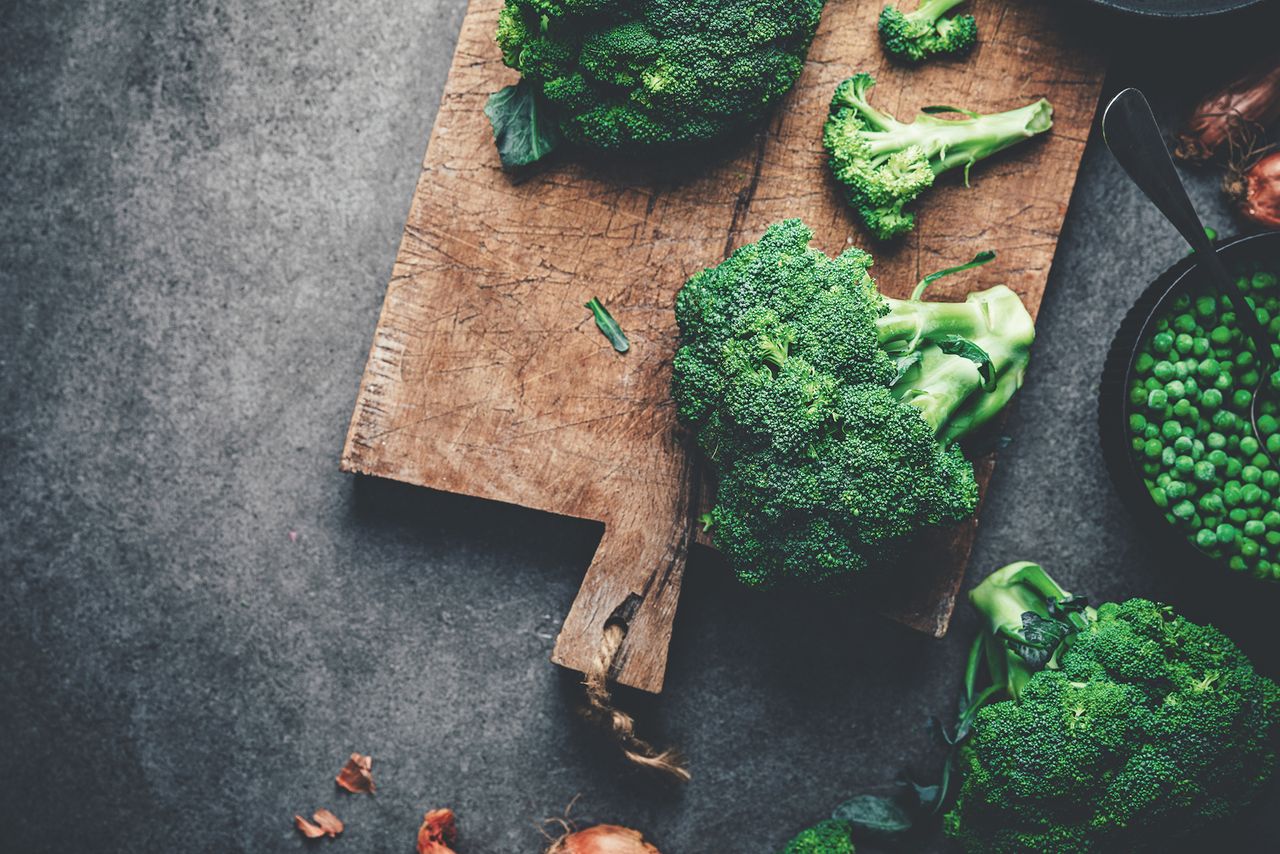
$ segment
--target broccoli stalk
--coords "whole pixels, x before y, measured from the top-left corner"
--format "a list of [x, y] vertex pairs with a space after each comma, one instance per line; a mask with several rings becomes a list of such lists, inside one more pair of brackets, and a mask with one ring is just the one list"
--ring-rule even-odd
[[884, 298], [891, 311], [876, 322], [881, 347], [901, 360], [904, 347], [912, 363], [891, 388], [898, 399], [916, 408], [933, 429], [940, 443], [947, 447], [980, 427], [1001, 411], [1022, 383], [1035, 326], [1017, 294], [1001, 285], [971, 294], [962, 302], [940, 303]]
[[[937, 175], [963, 165], [967, 184], [970, 167], [980, 160], [1048, 130], [1052, 125], [1052, 106], [1044, 98], [1027, 106], [1001, 113], [985, 115], [953, 107], [927, 107], [913, 122], [905, 123], [869, 104], [868, 95], [876, 80], [870, 74], [860, 73], [842, 82], [835, 91], [824, 128], [824, 143], [834, 177], [844, 187], [849, 202], [859, 213], [870, 230], [880, 239], [889, 239], [914, 228], [914, 215], [903, 208], [932, 185]], [[960, 114], [964, 119], [938, 119], [937, 113]]]
[[953, 8], [965, 0], [921, 0], [916, 10], [905, 13], [891, 4], [885, 7], [879, 19], [878, 29], [882, 45], [888, 54], [908, 62], [918, 62], [930, 57], [943, 54], [961, 55], [971, 49], [977, 40], [977, 26], [973, 15], [943, 17]]
[[1047, 666], [1054, 667], [1062, 647], [1074, 633], [1084, 629], [1096, 616], [1096, 611], [1063, 589], [1038, 564], [1024, 561], [1008, 565], [993, 573], [970, 592], [970, 600], [984, 620], [987, 630], [983, 636], [984, 655], [993, 684], [1002, 688], [1007, 696], [1016, 699], [1035, 673]]

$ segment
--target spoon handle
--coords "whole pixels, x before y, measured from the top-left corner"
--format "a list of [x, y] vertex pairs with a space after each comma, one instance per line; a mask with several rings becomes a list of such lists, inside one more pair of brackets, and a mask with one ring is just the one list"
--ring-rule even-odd
[[1234, 284], [1234, 280], [1224, 266], [1193, 207], [1179, 178], [1152, 111], [1144, 95], [1138, 89], [1128, 88], [1117, 94], [1104, 111], [1102, 122], [1103, 138], [1110, 151], [1135, 183], [1181, 234], [1195, 252], [1198, 264], [1211, 285], [1228, 298], [1235, 312], [1238, 323], [1253, 343], [1256, 356], [1269, 373], [1275, 362], [1268, 333]]

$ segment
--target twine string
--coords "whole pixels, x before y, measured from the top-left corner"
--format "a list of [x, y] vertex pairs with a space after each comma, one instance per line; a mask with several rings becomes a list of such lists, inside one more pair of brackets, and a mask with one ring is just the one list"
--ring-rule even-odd
[[683, 758], [673, 749], [660, 750], [634, 733], [635, 721], [630, 715], [614, 706], [609, 686], [609, 679], [626, 634], [626, 627], [620, 621], [612, 620], [604, 627], [601, 646], [589, 670], [584, 673], [584, 684], [588, 705], [585, 713], [609, 732], [630, 762], [676, 781], [685, 782], [691, 778]]

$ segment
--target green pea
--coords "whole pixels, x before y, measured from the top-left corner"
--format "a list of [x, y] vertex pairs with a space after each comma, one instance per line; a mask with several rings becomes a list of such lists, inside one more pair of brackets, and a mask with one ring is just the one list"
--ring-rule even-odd
[[1250, 435], [1242, 437], [1239, 444], [1239, 447], [1242, 453], [1251, 456], [1257, 454], [1259, 450], [1259, 443], [1255, 437]]
[[1160, 361], [1156, 362], [1151, 372], [1153, 376], [1163, 382], [1167, 382], [1175, 378], [1175, 369], [1173, 364], [1168, 361]]
[[1166, 394], [1169, 400], [1176, 401], [1186, 396], [1186, 387], [1182, 381], [1175, 379], [1166, 384], [1165, 389]]
[[1187, 520], [1195, 515], [1195, 509], [1193, 504], [1188, 500], [1183, 500], [1174, 505], [1171, 510], [1174, 516], [1183, 520]]
[[1155, 410], [1163, 410], [1168, 404], [1168, 393], [1163, 389], [1154, 389], [1148, 394], [1147, 401], [1148, 408]]
[[1197, 546], [1203, 549], [1208, 549], [1216, 546], [1218, 542], [1216, 535], [1213, 531], [1206, 529], [1202, 529], [1196, 532], [1195, 538], [1195, 542]]
[[1137, 357], [1134, 362], [1134, 370], [1141, 375], [1151, 371], [1155, 363], [1155, 359], [1150, 353], [1142, 352]]

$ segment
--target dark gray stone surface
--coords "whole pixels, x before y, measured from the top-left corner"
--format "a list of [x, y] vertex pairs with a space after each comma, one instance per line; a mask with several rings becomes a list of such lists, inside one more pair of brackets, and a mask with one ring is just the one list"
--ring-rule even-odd
[[[538, 851], [537, 823], [580, 795], [576, 815], [642, 827], [670, 854], [765, 853], [848, 794], [890, 780], [906, 765], [926, 773], [935, 754], [921, 725], [927, 714], [950, 709], [973, 622], [965, 612], [940, 643], [834, 605], [791, 610], [737, 588], [712, 558], [695, 556], [677, 628], [667, 693], [659, 702], [633, 696], [647, 733], [679, 743], [693, 760], [694, 782], [674, 793], [633, 774], [575, 714], [575, 683], [546, 660], [599, 532], [594, 525], [346, 477], [336, 460], [464, 5], [463, 0], [268, 3], [245, 0], [71, 0], [0, 5], [0, 518], [2, 556], [0, 726], [6, 741], [0, 816], [7, 851], [266, 851], [303, 849], [289, 818], [328, 805], [349, 822], [341, 851], [409, 851], [423, 810], [447, 804], [460, 813], [464, 854]], [[1176, 584], [1131, 527], [1095, 451], [1096, 385], [1105, 347], [1125, 308], [1148, 280], [1184, 251], [1176, 237], [1131, 189], [1095, 139], [1089, 147], [1054, 269], [1031, 376], [1012, 417], [974, 560], [978, 571], [1030, 556], [1096, 597], [1155, 594], [1231, 627], [1270, 673], [1277, 673], [1273, 621], [1263, 604], [1216, 593], [1212, 583]], [[1164, 119], [1177, 119], [1204, 78], [1265, 36], [1264, 21], [1140, 29], [1090, 15], [1085, 32], [1112, 41], [1111, 87], [1145, 84]], [[373, 798], [336, 794], [331, 778], [351, 750], [373, 753], [380, 794]], [[1191, 176], [1205, 219], [1227, 232], [1236, 230], [1209, 172]], [[1275, 797], [1240, 827], [1237, 850], [1258, 850]]]

